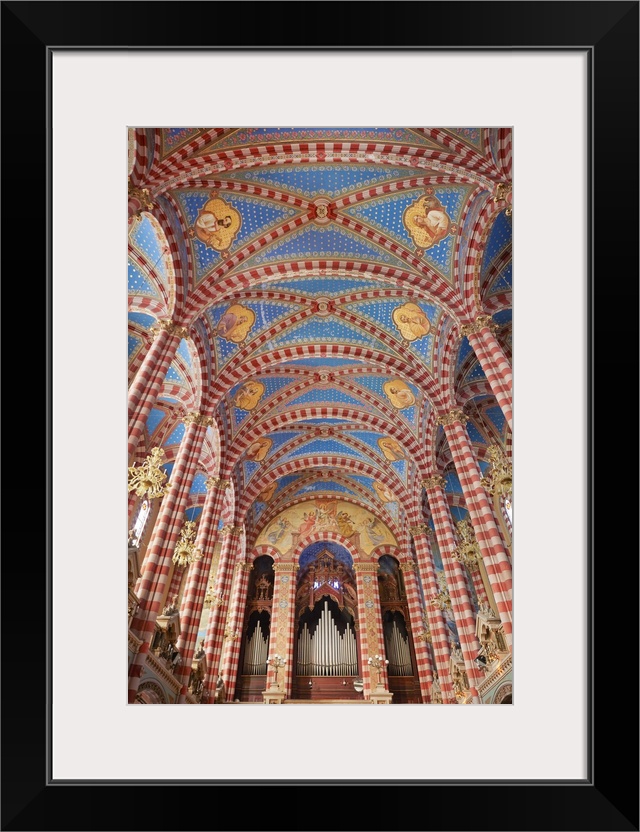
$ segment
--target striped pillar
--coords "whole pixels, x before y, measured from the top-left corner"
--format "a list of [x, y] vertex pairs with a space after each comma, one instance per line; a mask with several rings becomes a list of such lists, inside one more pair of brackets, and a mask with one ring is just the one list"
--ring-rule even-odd
[[233, 700], [237, 678], [239, 658], [242, 644], [242, 627], [244, 610], [247, 603], [247, 595], [250, 571], [254, 568], [251, 562], [237, 563], [235, 569], [236, 573], [233, 585], [232, 597], [228, 627], [231, 636], [225, 642], [222, 660], [222, 676], [225, 681], [227, 700]]
[[502, 410], [510, 429], [512, 429], [512, 370], [508, 360], [494, 334], [497, 326], [490, 315], [483, 314], [478, 317], [475, 322], [461, 327], [461, 334], [468, 337], [469, 342], [475, 353], [498, 403]]
[[168, 601], [172, 601], [175, 597], [179, 603], [180, 591], [185, 573], [189, 568], [188, 566], [182, 567], [176, 564], [174, 566], [173, 573], [170, 580], [168, 591], [166, 597]]
[[170, 321], [162, 320], [152, 327], [155, 337], [129, 389], [128, 400], [129, 425], [128, 434], [128, 454], [130, 459], [135, 452], [140, 438], [144, 430], [148, 415], [156, 403], [168, 369], [176, 354], [181, 339], [188, 334], [188, 329]]
[[450, 671], [450, 654], [449, 631], [442, 611], [430, 601], [440, 592], [428, 537], [430, 530], [426, 523], [411, 527], [410, 531], [413, 536], [418, 567], [424, 591], [426, 611], [429, 624], [433, 654], [442, 694], [443, 704], [457, 704], [453, 689], [453, 683]]
[[229, 598], [234, 564], [238, 554], [240, 538], [243, 532], [243, 526], [231, 526], [227, 525], [222, 528], [222, 545], [215, 583], [217, 598], [212, 604], [207, 629], [205, 643], [205, 649], [207, 665], [207, 677], [205, 685], [206, 701], [213, 704], [217, 678], [220, 667], [220, 662], [225, 634], [227, 613], [229, 609]]
[[422, 610], [416, 565], [413, 560], [399, 563], [402, 570], [409, 612], [409, 617], [414, 646], [416, 665], [416, 674], [419, 681], [421, 695], [424, 703], [430, 702], [430, 692], [433, 679], [433, 667], [422, 617]]
[[195, 544], [203, 553], [202, 558], [193, 562], [190, 567], [180, 609], [180, 635], [177, 645], [183, 662], [175, 676], [182, 680], [184, 692], [180, 696], [185, 695], [196, 645], [198, 631], [200, 624], [212, 560], [215, 540], [215, 533], [224, 500], [224, 494], [229, 482], [213, 477], [206, 480], [207, 495], [200, 520]]
[[476, 627], [475, 614], [467, 589], [465, 569], [454, 557], [457, 546], [457, 539], [452, 519], [443, 487], [444, 481], [441, 476], [433, 476], [423, 481], [435, 527], [435, 531], [451, 600], [454, 619], [460, 640], [460, 644], [470, 685], [470, 691], [473, 703], [480, 704], [477, 687], [484, 680], [484, 675], [475, 663], [480, 647], [475, 631]]
[[[145, 641], [150, 641], [153, 635], [156, 619], [162, 607], [171, 571], [173, 554], [184, 519], [184, 514], [206, 431], [212, 420], [204, 415], [191, 413], [184, 420], [186, 427], [174, 466], [169, 489], [162, 502], [145, 557], [142, 574], [136, 590], [140, 604], [130, 628], [135, 635]], [[144, 654], [139, 654], [136, 661], [144, 659]]]
[[[299, 567], [295, 561], [278, 561], [273, 564], [275, 574], [269, 647], [269, 659], [276, 654], [286, 659], [286, 664], [278, 670], [278, 684], [281, 690], [285, 690], [287, 698], [291, 698], [294, 663], [294, 641], [296, 574]], [[275, 680], [275, 670], [269, 666], [267, 672], [266, 685], [268, 689]]]
[[503, 546], [500, 532], [496, 524], [489, 499], [481, 482], [481, 474], [477, 464], [464, 426], [467, 419], [461, 409], [456, 408], [438, 420], [443, 426], [452, 455], [457, 475], [460, 481], [468, 511], [494, 596], [508, 646], [512, 645], [512, 578], [511, 567], [508, 556]]
[[[356, 562], [353, 566], [356, 576], [356, 581], [358, 601], [358, 613], [360, 630], [361, 670], [364, 686], [364, 697], [368, 699], [377, 686], [378, 671], [368, 665], [368, 660], [376, 655], [386, 657], [383, 634], [381, 610], [377, 575], [378, 571], [378, 562]], [[382, 669], [381, 682], [388, 691], [388, 677], [386, 667]]]

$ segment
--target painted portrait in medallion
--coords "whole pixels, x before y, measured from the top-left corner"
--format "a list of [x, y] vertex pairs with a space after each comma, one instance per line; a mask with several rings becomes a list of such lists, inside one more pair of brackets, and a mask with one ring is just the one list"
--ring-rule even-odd
[[406, 303], [394, 309], [392, 315], [393, 322], [404, 340], [410, 342], [420, 339], [428, 334], [430, 330], [430, 323], [426, 315], [418, 305], [412, 302], [406, 302]]
[[262, 503], [267, 504], [271, 501], [278, 487], [278, 482], [274, 481], [264, 488], [257, 498], [257, 501]]
[[234, 396], [233, 403], [238, 408], [249, 411], [254, 409], [265, 391], [265, 387], [262, 383], [254, 381], [247, 381], [241, 385]]
[[212, 191], [210, 197], [200, 210], [197, 218], [188, 235], [203, 242], [207, 247], [212, 248], [226, 256], [230, 247], [242, 224], [242, 218], [238, 211], [218, 195], [217, 191]]
[[216, 335], [230, 342], [238, 344], [244, 341], [255, 322], [255, 313], [249, 308], [238, 304], [234, 304], [228, 308], [220, 320], [215, 331]]
[[397, 499], [393, 493], [386, 484], [378, 480], [374, 480], [373, 487], [379, 499], [383, 502], [388, 503], [397, 501]]
[[433, 188], [427, 188], [424, 196], [419, 198], [405, 209], [403, 216], [403, 222], [415, 245], [420, 253], [435, 245], [451, 233], [455, 233], [457, 228], [452, 222], [440, 200], [435, 196]]
[[403, 449], [397, 441], [390, 437], [383, 437], [377, 440], [377, 443], [386, 459], [392, 462], [406, 459], [406, 455]]
[[415, 398], [412, 392], [406, 383], [399, 379], [394, 379], [384, 383], [383, 388], [385, 394], [391, 403], [395, 408], [400, 410], [415, 404]]
[[267, 455], [273, 443], [271, 439], [263, 437], [254, 441], [247, 449], [245, 455], [245, 459], [257, 462], [262, 462]]

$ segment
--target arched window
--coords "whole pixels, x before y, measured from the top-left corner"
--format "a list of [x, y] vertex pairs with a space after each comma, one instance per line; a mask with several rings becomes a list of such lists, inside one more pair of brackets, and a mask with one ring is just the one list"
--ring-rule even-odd
[[133, 534], [130, 539], [131, 545], [138, 546], [143, 535], [148, 519], [150, 512], [150, 500], [145, 497], [141, 505], [132, 529]]

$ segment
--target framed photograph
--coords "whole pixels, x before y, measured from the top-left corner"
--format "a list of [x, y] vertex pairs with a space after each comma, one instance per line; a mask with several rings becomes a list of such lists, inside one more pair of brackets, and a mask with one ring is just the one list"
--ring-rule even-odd
[[[41, 315], [19, 323], [23, 332], [42, 331], [44, 408], [24, 409], [29, 435], [47, 438], [33, 469], [46, 479], [45, 533], [18, 558], [5, 551], [3, 829], [435, 829], [637, 830], [637, 559], [629, 555], [625, 470], [630, 444], [610, 427], [624, 423], [630, 349], [622, 334], [637, 330], [638, 2], [401, 2], [393, 4], [3, 2], [4, 192], [46, 205], [46, 234], [33, 234], [22, 210], [5, 211], [5, 277], [26, 290], [18, 315], [42, 298]], [[483, 301], [475, 317], [457, 316], [453, 338], [478, 354], [476, 396], [493, 395], [502, 420], [512, 404], [513, 524], [499, 492], [490, 519], [469, 496], [477, 488], [455, 425], [470, 417], [454, 399], [438, 419], [441, 435], [400, 430], [405, 411], [428, 383], [430, 330], [441, 332], [435, 298], [454, 300], [452, 241], [464, 225], [463, 206], [474, 188], [485, 189], [504, 226], [492, 274], [468, 277]], [[262, 398], [273, 402], [265, 419], [279, 432], [249, 431], [236, 467], [215, 467], [221, 439], [210, 438], [211, 469], [187, 472], [178, 451], [185, 434], [211, 428], [204, 402], [180, 389], [198, 327], [178, 331], [175, 288], [190, 284], [207, 312], [203, 332], [215, 342], [211, 386], [224, 377], [227, 414], [235, 437]], [[128, 633], [125, 636], [122, 551], [124, 530], [142, 540], [147, 523], [146, 480], [139, 500], [122, 496], [125, 469], [140, 471], [153, 444], [146, 420], [181, 411], [158, 443], [170, 453], [158, 462], [159, 487], [173, 488], [191, 527], [169, 521], [172, 544], [190, 567], [180, 584], [177, 558], [170, 574], [130, 560]], [[122, 402], [160, 330], [175, 340], [175, 389], [138, 405], [144, 441], [141, 453], [127, 442]], [[223, 561], [227, 546], [251, 547], [241, 610], [231, 598], [233, 584], [192, 568], [207, 516]], [[468, 521], [483, 567], [476, 583], [442, 553], [442, 515], [434, 509], [438, 476], [455, 521]], [[425, 517], [398, 498], [411, 468], [448, 441], [452, 453], [423, 481]], [[206, 596], [210, 622], [191, 627], [189, 662], [180, 670], [179, 633], [170, 629], [193, 598], [199, 616]], [[209, 658], [209, 633], [224, 633], [230, 664], [220, 689], [198, 669]], [[237, 517], [212, 497], [217, 487], [239, 493], [239, 470], [253, 519], [238, 535]], [[122, 651], [145, 643], [158, 674], [182, 680], [171, 695]], [[347, 476], [337, 456], [326, 456], [329, 399], [352, 466]], [[267, 643], [266, 608], [275, 633], [286, 618], [275, 607], [296, 606], [296, 653], [279, 636]], [[505, 595], [497, 553], [485, 567], [491, 522], [505, 547], [514, 592]], [[300, 343], [310, 376], [295, 397], [279, 400]], [[218, 263], [231, 263], [224, 301], [213, 305], [204, 279]], [[249, 707], [139, 709], [136, 704], [219, 704], [233, 667], [232, 703]], [[350, 396], [383, 444], [345, 426]], [[380, 624], [368, 622], [369, 560], [375, 555]], [[509, 358], [502, 389], [486, 343], [473, 346], [479, 331]], [[333, 680], [337, 661], [350, 696], [392, 708], [347, 707]], [[335, 354], [323, 348], [319, 371], [300, 325], [317, 329], [318, 343], [337, 343]], [[504, 685], [469, 676], [470, 662], [491, 661]], [[261, 142], [275, 149], [262, 166], [234, 168], [232, 158], [256, 156]], [[235, 258], [245, 257], [254, 275], [234, 294]], [[194, 274], [176, 277], [170, 254], [183, 246]], [[329, 144], [363, 155], [356, 177]], [[152, 173], [170, 195], [154, 221]], [[423, 579], [411, 595], [413, 564], [421, 575], [433, 556], [433, 587]], [[286, 579], [287, 553], [297, 551], [297, 595]], [[354, 282], [353, 261], [367, 261], [372, 286]], [[492, 455], [481, 453], [483, 488], [490, 489]], [[489, 623], [467, 633], [461, 609]], [[248, 353], [232, 379], [224, 356]], [[285, 501], [277, 502], [285, 478], [302, 477]], [[263, 708], [292, 698], [317, 707]], [[140, 301], [127, 311], [126, 273]], [[385, 345], [377, 366], [365, 338]], [[337, 305], [327, 274], [344, 282]], [[143, 290], [151, 268], [160, 288]], [[15, 389], [26, 390], [24, 359]], [[286, 280], [271, 280], [270, 269], [287, 271]], [[380, 653], [362, 646], [379, 636]], [[455, 539], [459, 555], [465, 540], [460, 526]]]

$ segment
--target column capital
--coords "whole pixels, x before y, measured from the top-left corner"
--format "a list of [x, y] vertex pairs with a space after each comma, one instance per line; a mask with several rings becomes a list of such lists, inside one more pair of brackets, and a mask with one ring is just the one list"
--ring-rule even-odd
[[243, 530], [243, 526], [224, 525], [221, 531], [224, 536], [239, 536]]
[[205, 482], [205, 486], [207, 490], [212, 489], [218, 489], [225, 490], [230, 486], [230, 481], [223, 479], [219, 477], [209, 477]]
[[462, 337], [480, 332], [482, 329], [487, 328], [492, 331], [496, 331], [498, 327], [491, 315], [486, 314], [482, 314], [477, 317], [473, 323], [462, 325], [460, 330]]
[[182, 420], [184, 424], [194, 424], [208, 427], [212, 426], [214, 421], [212, 417], [207, 416], [202, 413], [192, 412], [187, 414]]
[[246, 572], [250, 572], [254, 567], [252, 562], [245, 561], [241, 562], [237, 562], [234, 569], [238, 572], [242, 571]]
[[414, 538], [421, 534], [430, 535], [431, 530], [428, 524], [424, 523], [422, 524], [417, 524], [409, 528], [410, 533]]
[[399, 563], [399, 567], [402, 572], [417, 572], [417, 567], [416, 562], [412, 560], [408, 560]]
[[296, 572], [299, 568], [299, 563], [292, 561], [278, 561], [273, 563], [273, 569], [276, 573], [281, 572]]
[[128, 184], [128, 198], [138, 200], [141, 204], [140, 211], [144, 210], [149, 211], [156, 206], [154, 202], [153, 202], [151, 193], [149, 189], [135, 186], [129, 181]]
[[438, 424], [445, 426], [453, 425], [456, 422], [460, 422], [463, 426], [468, 421], [468, 417], [466, 416], [461, 408], [453, 408], [449, 413], [439, 416], [437, 420]]
[[377, 562], [353, 562], [353, 568], [356, 573], [360, 572], [365, 573], [377, 573], [379, 566]]
[[444, 487], [445, 483], [444, 478], [440, 475], [434, 475], [422, 480], [422, 488], [429, 489], [437, 487]]
[[172, 335], [177, 335], [185, 339], [189, 334], [189, 329], [170, 320], [159, 320], [148, 330], [154, 335], [156, 335], [163, 331], [165, 331]]

